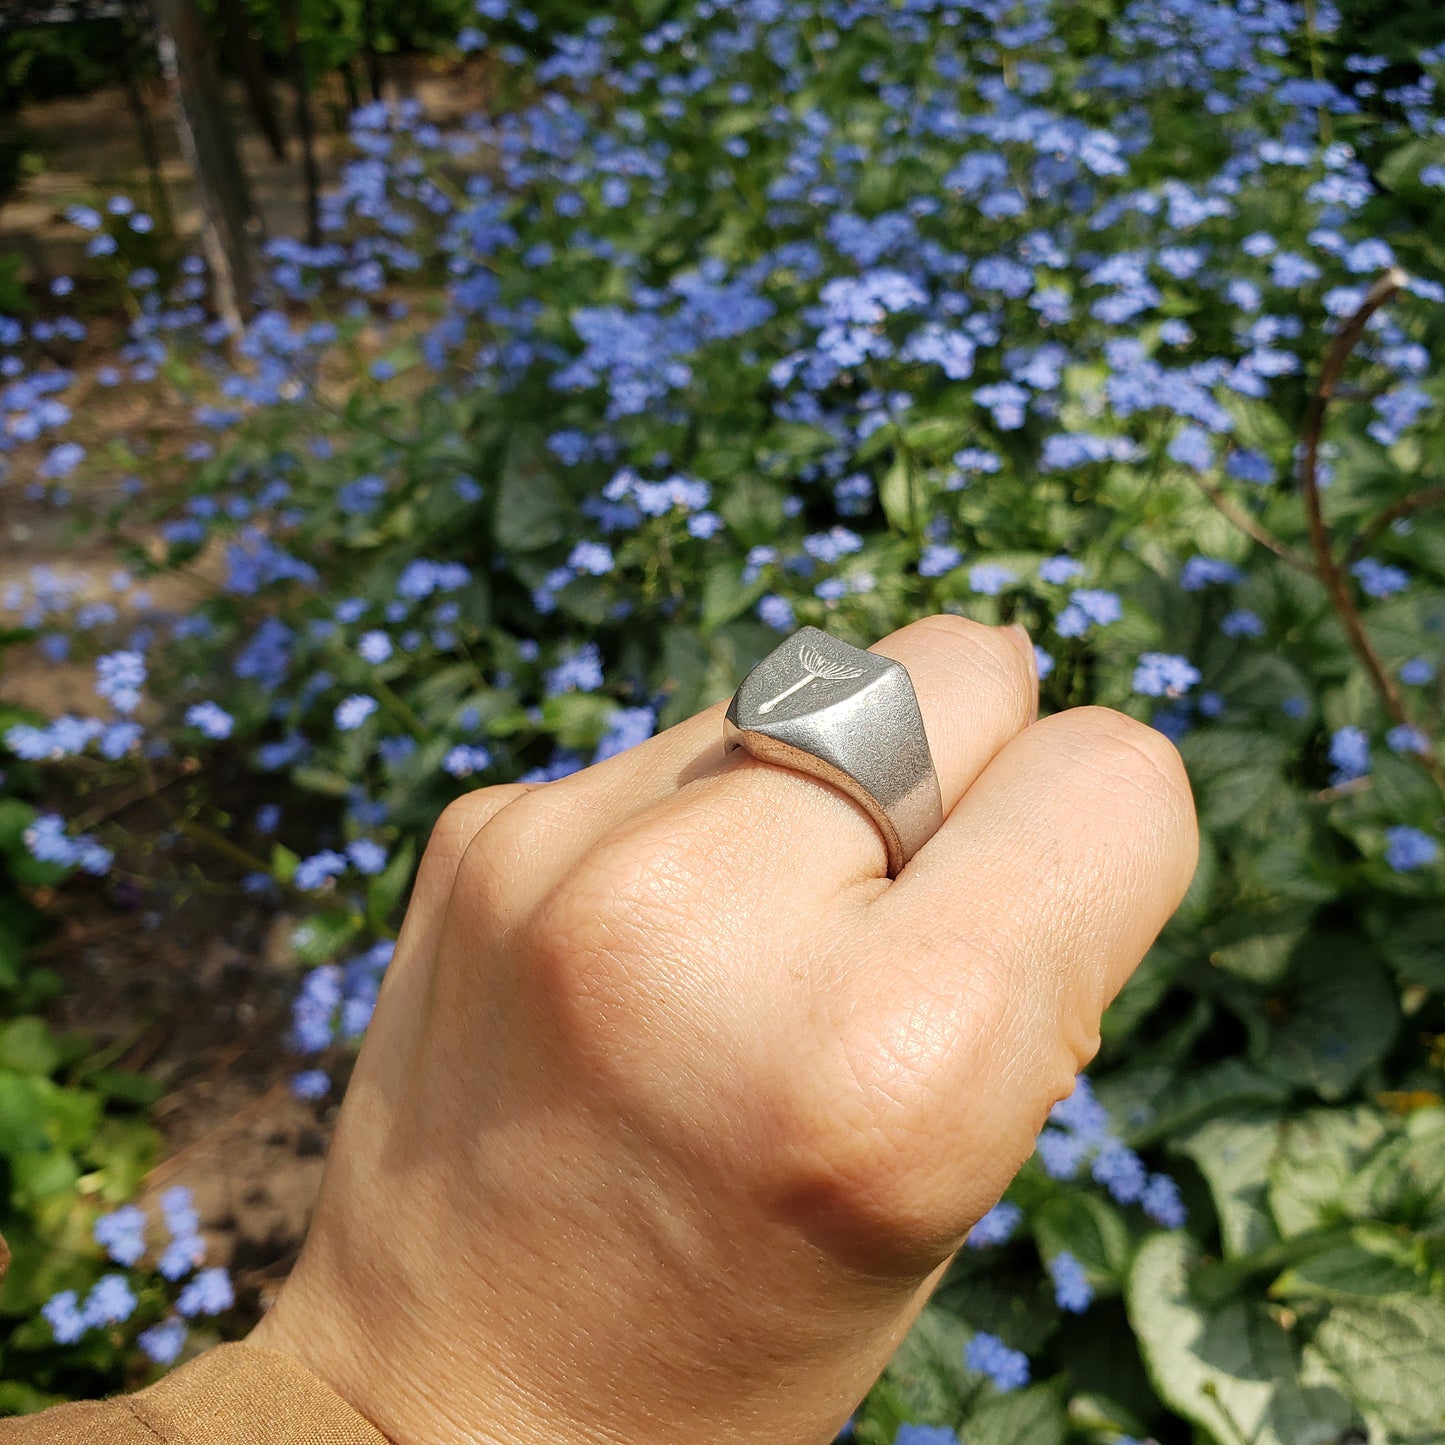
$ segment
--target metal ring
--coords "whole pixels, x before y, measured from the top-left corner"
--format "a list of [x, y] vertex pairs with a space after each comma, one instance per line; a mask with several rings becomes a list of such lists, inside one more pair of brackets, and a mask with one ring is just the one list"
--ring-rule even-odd
[[888, 877], [893, 878], [943, 823], [941, 792], [915, 691], [906, 668], [899, 662], [856, 647], [812, 626], [799, 629], [751, 669], [735, 693], [722, 723], [725, 753], [741, 747], [755, 756], [815, 776], [839, 788], [863, 807], [878, 825], [888, 851]]

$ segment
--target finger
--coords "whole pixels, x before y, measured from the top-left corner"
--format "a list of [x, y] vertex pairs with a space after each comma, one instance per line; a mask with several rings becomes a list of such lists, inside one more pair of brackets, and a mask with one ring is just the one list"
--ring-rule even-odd
[[[827, 907], [850, 882], [885, 878], [888, 858], [882, 835], [866, 811], [839, 789], [806, 773], [755, 758], [741, 750], [723, 755], [720, 710], [710, 710], [665, 736], [634, 750], [633, 799], [649, 792], [646, 773], [652, 770], [672, 783], [649, 808], [638, 812], [612, 835], [619, 847], [665, 853], [690, 876], [726, 892], [734, 917], [750, 923], [769, 911]], [[937, 769], [944, 812], [950, 810], [999, 748], [1029, 723], [1037, 700], [1031, 647], [1021, 635], [954, 616], [940, 615], [919, 620], [881, 640], [871, 650], [902, 662], [912, 681]]]
[[848, 984], [837, 992], [848, 1001], [836, 1038], [859, 1089], [851, 1104], [867, 1116], [851, 1123], [859, 1138], [890, 1141], [869, 1176], [878, 1189], [906, 1191], [907, 1206], [944, 1236], [964, 1227], [991, 1205], [1030, 1152], [1051, 1105], [1071, 1091], [1075, 1076], [1097, 1049], [1100, 1016], [1183, 897], [1195, 868], [1198, 844], [1191, 789], [1177, 752], [1160, 732], [1106, 708], [1080, 708], [1051, 716], [1014, 737], [983, 771], [943, 825], [891, 887], [867, 905]]
[[443, 810], [432, 830], [420, 864], [397, 944], [397, 957], [431, 956], [442, 925], [446, 903], [451, 893], [462, 858], [482, 829], [509, 805], [533, 791], [536, 784], [510, 783], [476, 789], [456, 799]]

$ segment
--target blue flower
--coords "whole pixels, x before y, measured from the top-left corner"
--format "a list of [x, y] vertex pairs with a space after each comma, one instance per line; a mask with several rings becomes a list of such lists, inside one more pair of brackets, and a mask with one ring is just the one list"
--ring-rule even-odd
[[961, 561], [961, 554], [956, 547], [941, 543], [932, 543], [925, 547], [918, 564], [919, 575], [925, 577], [934, 577], [942, 575], [958, 566]]
[[1435, 664], [1427, 657], [1421, 656], [1407, 660], [1399, 669], [1400, 680], [1409, 685], [1426, 685], [1432, 681], [1436, 672]]
[[974, 1249], [999, 1245], [1011, 1238], [1023, 1218], [1023, 1211], [1010, 1201], [1001, 1201], [980, 1218], [970, 1231], [965, 1244]]
[[132, 1267], [146, 1252], [145, 1232], [147, 1221], [146, 1213], [136, 1205], [130, 1204], [98, 1217], [93, 1227], [93, 1237], [106, 1251], [109, 1257], [117, 1263]]
[[185, 721], [191, 726], [196, 728], [207, 737], [218, 740], [226, 739], [231, 735], [234, 725], [233, 717], [213, 701], [208, 700], [191, 706], [185, 714]]
[[573, 652], [567, 655], [544, 675], [544, 687], [549, 696], [569, 691], [594, 692], [603, 685], [603, 676], [600, 649], [596, 643], [589, 641]]
[[393, 642], [386, 632], [374, 628], [362, 634], [357, 643], [357, 652], [364, 661], [377, 666], [386, 661], [393, 655]]
[[338, 730], [344, 732], [358, 730], [377, 710], [379, 705], [375, 699], [366, 695], [352, 695], [342, 700], [336, 707], [334, 713], [334, 721]]
[[148, 677], [144, 657], [136, 651], [120, 651], [99, 658], [96, 663], [97, 680], [95, 686], [97, 694], [110, 701], [116, 711], [127, 714], [134, 712], [141, 699], [140, 690]]
[[477, 745], [459, 744], [450, 749], [442, 761], [442, 769], [453, 777], [462, 778], [491, 766], [493, 756], [485, 746]]
[[640, 706], [615, 709], [608, 718], [607, 729], [599, 743], [593, 759], [594, 763], [616, 755], [638, 745], [652, 736], [656, 725], [656, 713], [651, 707]]
[[1038, 573], [1040, 580], [1050, 584], [1061, 585], [1082, 574], [1084, 569], [1080, 563], [1065, 554], [1058, 554], [1045, 560], [1039, 564]]
[[1181, 696], [1200, 680], [1202, 674], [1183, 656], [1152, 652], [1142, 653], [1132, 679], [1133, 690], [1143, 695], [1173, 697]]
[[1368, 735], [1361, 728], [1350, 725], [1338, 729], [1332, 736], [1327, 755], [1335, 770], [1331, 780], [1332, 785], [1336, 786], [1364, 775], [1370, 771], [1370, 752]]
[[1162, 1226], [1172, 1229], [1182, 1228], [1187, 1221], [1187, 1213], [1175, 1181], [1167, 1175], [1156, 1173], [1150, 1176], [1140, 1199], [1141, 1206], [1147, 1215]]
[[795, 627], [795, 619], [791, 603], [784, 596], [769, 593], [762, 597], [757, 604], [757, 614], [764, 623], [782, 632], [788, 632]]
[[1167, 447], [1167, 454], [1171, 459], [1199, 472], [1207, 471], [1214, 464], [1214, 449], [1207, 432], [1199, 426], [1186, 425], [1176, 434]]
[[1147, 1173], [1138, 1155], [1119, 1141], [1110, 1138], [1098, 1151], [1091, 1167], [1092, 1177], [1106, 1188], [1115, 1199], [1122, 1203], [1134, 1203], [1142, 1198], [1147, 1181]]
[[1410, 826], [1398, 825], [1385, 829], [1387, 844], [1385, 856], [1387, 864], [1396, 872], [1414, 871], [1434, 863], [1440, 852], [1439, 844], [1435, 839], [1421, 830]]
[[1030, 1370], [1027, 1355], [1008, 1347], [998, 1336], [980, 1330], [969, 1341], [965, 1349], [965, 1363], [970, 1370], [987, 1376], [1000, 1391], [1010, 1391], [1029, 1384]]
[[610, 573], [615, 568], [615, 561], [611, 548], [604, 543], [585, 540], [575, 543], [566, 565], [578, 573], [595, 576], [601, 576]]
[[346, 848], [346, 854], [357, 871], [365, 876], [375, 876], [384, 870], [388, 857], [386, 850], [372, 839], [362, 838], [351, 841]]
[[165, 1366], [172, 1365], [179, 1356], [187, 1338], [188, 1330], [183, 1321], [175, 1317], [171, 1317], [142, 1331], [137, 1338], [137, 1343], [146, 1356], [157, 1364]]
[[83, 1319], [89, 1328], [124, 1322], [134, 1311], [138, 1302], [136, 1296], [123, 1275], [112, 1273], [101, 1277], [92, 1287], [82, 1307]]
[[59, 1344], [71, 1344], [80, 1339], [89, 1326], [78, 1305], [77, 1292], [71, 1288], [55, 1293], [41, 1308], [40, 1313], [50, 1326], [54, 1340]]
[[1086, 1142], [1078, 1135], [1054, 1128], [1045, 1128], [1040, 1134], [1036, 1142], [1037, 1156], [1046, 1173], [1053, 1178], [1065, 1180], [1076, 1178], [1088, 1148]]
[[992, 596], [997, 595], [1007, 586], [1016, 580], [1014, 572], [1006, 566], [994, 563], [981, 563], [969, 568], [969, 585], [971, 590], [980, 594]]
[[176, 1301], [178, 1314], [189, 1318], [199, 1314], [218, 1315], [234, 1305], [234, 1291], [227, 1271], [219, 1266], [198, 1272], [182, 1290]]
[[1244, 573], [1233, 564], [1221, 559], [1197, 555], [1187, 561], [1181, 571], [1179, 580], [1181, 588], [1186, 591], [1197, 591], [1210, 584], [1232, 584], [1244, 580]]
[[958, 1445], [958, 1438], [954, 1430], [941, 1426], [937, 1427], [913, 1424], [902, 1424], [898, 1428], [892, 1445]]
[[1383, 598], [1403, 590], [1409, 585], [1409, 576], [1404, 570], [1394, 565], [1382, 563], [1373, 558], [1365, 557], [1354, 563], [1350, 570], [1359, 581], [1362, 588], [1370, 597]]
[[308, 1069], [296, 1073], [291, 1080], [291, 1092], [297, 1099], [312, 1101], [325, 1097], [330, 1089], [330, 1077], [323, 1069]]
[[1391, 728], [1386, 734], [1386, 744], [1397, 753], [1411, 753], [1427, 757], [1431, 750], [1431, 744], [1427, 735], [1419, 728], [1409, 724], [1404, 724]]
[[1073, 1313], [1085, 1313], [1094, 1300], [1094, 1290], [1082, 1266], [1069, 1251], [1061, 1251], [1048, 1262], [1049, 1272], [1054, 1285], [1055, 1301], [1060, 1309]]
[[330, 880], [345, 872], [348, 865], [347, 858], [334, 850], [325, 849], [299, 861], [295, 869], [293, 879], [295, 886], [302, 891], [313, 891], [322, 887]]
[[1233, 638], [1262, 636], [1266, 630], [1264, 622], [1253, 612], [1247, 609], [1234, 609], [1221, 620], [1221, 631], [1225, 636]]

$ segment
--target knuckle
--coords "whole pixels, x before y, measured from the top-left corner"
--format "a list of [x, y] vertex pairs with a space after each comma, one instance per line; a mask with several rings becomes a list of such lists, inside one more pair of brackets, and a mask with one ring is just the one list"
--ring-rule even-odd
[[914, 625], [942, 653], [951, 673], [961, 664], [985, 687], [1006, 698], [1021, 717], [1026, 717], [1031, 707], [1034, 684], [1032, 668], [1021, 652], [1000, 629], [951, 614], [941, 613], [924, 618]]
[[501, 784], [476, 790], [455, 799], [445, 807], [432, 828], [426, 851], [459, 856], [487, 824], [500, 810], [530, 790], [526, 784]]
[[1160, 730], [1113, 709], [1100, 706], [1086, 706], [1061, 715], [1069, 718], [1078, 735], [1081, 759], [1091, 767], [1161, 800], [1177, 811], [1193, 817], [1193, 793], [1179, 750]]

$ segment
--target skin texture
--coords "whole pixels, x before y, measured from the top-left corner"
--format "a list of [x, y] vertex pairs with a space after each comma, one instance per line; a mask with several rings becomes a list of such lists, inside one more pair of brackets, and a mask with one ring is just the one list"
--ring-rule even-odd
[[251, 1342], [294, 1353], [400, 1445], [592, 1442], [807, 1445], [829, 1441], [887, 1361], [974, 1221], [996, 1201], [1097, 1046], [1099, 1017], [1185, 893], [1198, 855], [1192, 795], [1176, 750], [1158, 731], [1105, 708], [1077, 708], [1039, 721], [1031, 645], [1021, 632], [935, 615], [874, 645], [909, 669], [941, 779], [945, 824], [892, 882], [881, 837], [864, 811], [829, 784], [721, 747], [723, 701], [628, 752], [554, 783], [483, 788], [449, 807], [436, 828], [340, 1118], [310, 1234], [297, 1268]]

